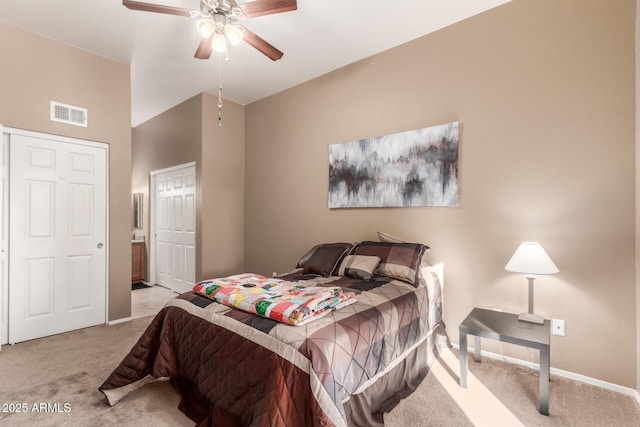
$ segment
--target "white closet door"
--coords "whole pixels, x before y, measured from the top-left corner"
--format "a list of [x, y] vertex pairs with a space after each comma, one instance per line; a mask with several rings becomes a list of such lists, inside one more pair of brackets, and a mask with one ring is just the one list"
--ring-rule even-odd
[[104, 323], [106, 318], [106, 148], [12, 134], [10, 138], [10, 225], [9, 324], [9, 342], [13, 343]]
[[155, 174], [155, 273], [156, 283], [169, 288], [178, 293], [186, 292], [192, 289], [195, 283], [196, 249], [195, 244], [196, 226], [196, 176], [195, 165]]

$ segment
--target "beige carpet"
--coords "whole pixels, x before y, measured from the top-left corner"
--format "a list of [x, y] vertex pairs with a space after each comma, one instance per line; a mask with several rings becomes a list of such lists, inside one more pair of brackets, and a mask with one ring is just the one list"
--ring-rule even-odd
[[[27, 413], [0, 412], [0, 426], [193, 426], [192, 422], [177, 409], [179, 397], [167, 382], [152, 383], [134, 392], [113, 407], [109, 407], [97, 388], [130, 349], [151, 319], [147, 317], [112, 326], [100, 326], [4, 347], [0, 352], [0, 404], [6, 409], [16, 409], [14, 404], [26, 405]], [[457, 372], [455, 355], [448, 353], [437, 368], [425, 380], [418, 390], [385, 417], [387, 426], [466, 426], [487, 424], [487, 420], [493, 420], [492, 425], [561, 426], [637, 426], [640, 419], [640, 406], [630, 397], [581, 383], [553, 376], [550, 388], [550, 417], [544, 417], [536, 411], [538, 378], [532, 374], [520, 374], [514, 365], [486, 359], [480, 364], [469, 361], [470, 369], [479, 383], [475, 386], [471, 377], [469, 391], [457, 388]], [[41, 408], [46, 412], [33, 412]]]

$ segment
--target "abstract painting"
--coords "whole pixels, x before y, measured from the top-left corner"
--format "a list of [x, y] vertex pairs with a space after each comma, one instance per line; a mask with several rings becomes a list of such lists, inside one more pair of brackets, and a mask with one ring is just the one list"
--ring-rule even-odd
[[458, 206], [458, 121], [446, 124], [329, 146], [329, 208], [388, 207], [431, 206]]

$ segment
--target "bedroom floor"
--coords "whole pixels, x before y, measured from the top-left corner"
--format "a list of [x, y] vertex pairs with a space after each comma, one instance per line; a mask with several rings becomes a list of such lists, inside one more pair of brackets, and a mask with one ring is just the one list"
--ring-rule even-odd
[[167, 288], [157, 285], [155, 285], [148, 288], [133, 290], [131, 297], [131, 317], [135, 319], [152, 315], [157, 314], [170, 299], [174, 298], [177, 294]]
[[[98, 388], [127, 353], [152, 319], [148, 317], [113, 325], [102, 325], [3, 347], [0, 353], [0, 395], [5, 403], [25, 403], [28, 411], [0, 412], [0, 426], [83, 426], [88, 425], [111, 426], [194, 426], [192, 422], [177, 409], [181, 398], [166, 380], [151, 383], [133, 392], [111, 408]], [[564, 378], [552, 376], [550, 417], [542, 416], [536, 411], [538, 379], [535, 375], [519, 373], [516, 365], [485, 358], [482, 363], [469, 362], [470, 371], [479, 381], [470, 382], [469, 389], [461, 390], [457, 385], [457, 355], [454, 351], [440, 357], [441, 369], [434, 369], [412, 395], [405, 399], [391, 413], [384, 415], [387, 427], [440, 427], [522, 425], [529, 427], [607, 425], [636, 427], [640, 414], [640, 406], [632, 397]], [[511, 418], [512, 423], [497, 424], [498, 411]], [[168, 296], [170, 291], [164, 288], [151, 290], [146, 293]], [[42, 403], [51, 405], [44, 412], [33, 410]], [[479, 407], [481, 413], [469, 407], [469, 401]], [[33, 375], [36, 366], [38, 375]]]
[[[158, 312], [175, 293], [161, 285], [148, 288], [132, 291], [132, 315], [136, 320], [114, 325], [102, 325], [3, 347], [0, 356], [0, 394], [5, 402], [26, 402], [29, 407], [27, 413], [0, 413], [0, 425], [17, 426], [99, 425], [104, 426], [136, 425], [141, 426], [194, 426], [177, 408], [181, 397], [165, 380], [153, 383], [133, 392], [114, 407], [109, 407], [104, 397], [97, 389], [126, 354], [151, 320], [150, 316]], [[524, 373], [513, 364], [484, 358], [482, 364], [469, 361], [470, 377], [469, 389], [460, 389], [457, 384], [458, 352], [454, 350], [445, 352], [415, 393], [405, 399], [390, 413], [385, 415], [385, 424], [390, 427], [441, 427], [519, 425], [531, 427], [594, 425], [636, 426], [640, 415], [640, 406], [632, 397], [553, 375], [550, 391], [551, 416], [542, 416], [537, 412], [538, 379], [535, 373]], [[35, 402], [43, 402], [54, 406], [45, 413], [33, 410]], [[32, 375], [34, 365], [38, 367], [38, 375]]]

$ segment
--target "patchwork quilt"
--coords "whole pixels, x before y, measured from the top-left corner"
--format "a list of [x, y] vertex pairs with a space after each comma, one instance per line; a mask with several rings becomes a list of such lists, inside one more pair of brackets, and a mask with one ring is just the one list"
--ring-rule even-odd
[[208, 280], [197, 283], [192, 290], [197, 293], [225, 305], [291, 325], [301, 326], [326, 314], [331, 310], [346, 306], [355, 302], [355, 292], [344, 292], [341, 287], [322, 286], [305, 286], [297, 283], [250, 273], [245, 273], [226, 277]]
[[417, 285], [387, 277], [375, 276], [370, 280], [333, 276], [326, 278], [302, 274], [302, 268], [276, 281], [262, 277], [244, 276], [240, 281], [252, 280], [256, 288], [287, 287], [291, 281], [302, 287], [339, 288], [346, 294], [353, 293], [352, 303], [337, 310], [326, 310], [322, 317], [300, 326], [295, 326], [218, 303], [218, 298], [232, 300], [218, 287], [219, 296], [203, 296], [201, 292], [188, 292], [169, 302], [156, 317], [131, 351], [100, 387], [111, 405], [153, 378], [169, 377], [183, 397], [179, 408], [200, 426], [258, 426], [262, 427], [351, 426], [384, 426], [383, 415], [419, 386], [440, 352], [450, 344], [441, 319], [441, 294], [436, 275], [426, 272]]

